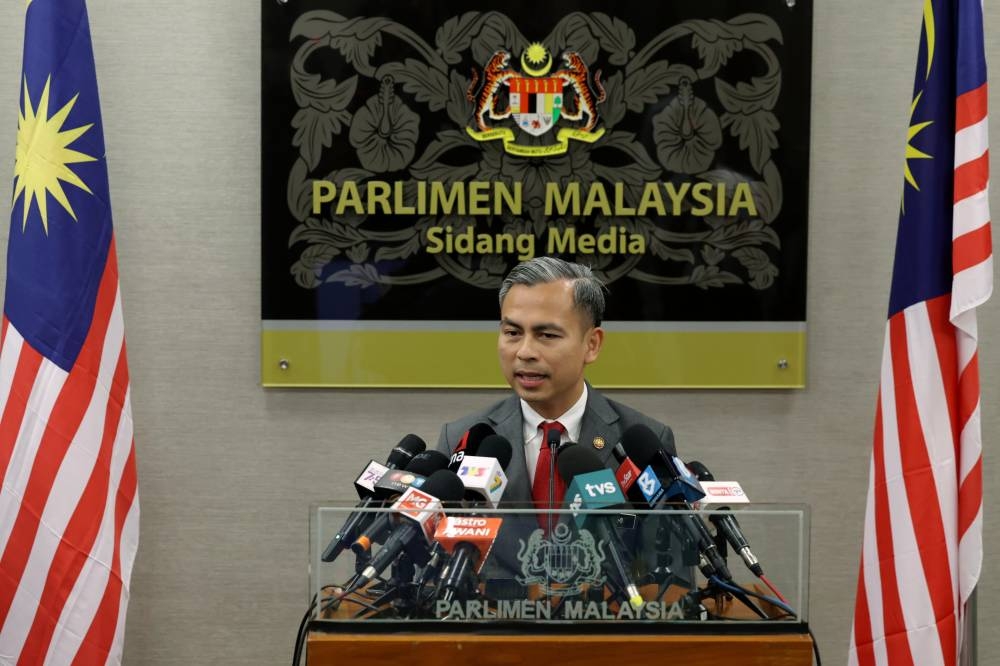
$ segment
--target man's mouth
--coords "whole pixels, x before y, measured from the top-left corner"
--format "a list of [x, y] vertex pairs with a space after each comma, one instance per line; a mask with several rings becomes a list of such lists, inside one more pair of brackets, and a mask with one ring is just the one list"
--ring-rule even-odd
[[547, 377], [547, 375], [540, 373], [535, 373], [523, 371], [515, 372], [515, 378], [520, 385], [526, 388], [532, 388], [541, 384]]

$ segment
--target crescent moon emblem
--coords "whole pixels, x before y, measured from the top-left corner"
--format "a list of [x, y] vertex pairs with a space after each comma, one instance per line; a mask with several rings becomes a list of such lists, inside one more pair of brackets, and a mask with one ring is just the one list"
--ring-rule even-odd
[[552, 58], [551, 53], [547, 53], [548, 57], [544, 65], [537, 69], [532, 69], [529, 65], [526, 58], [527, 50], [525, 50], [522, 54], [520, 61], [521, 66], [524, 72], [530, 76], [535, 77], [540, 77], [546, 75], [551, 70], [552, 64]]

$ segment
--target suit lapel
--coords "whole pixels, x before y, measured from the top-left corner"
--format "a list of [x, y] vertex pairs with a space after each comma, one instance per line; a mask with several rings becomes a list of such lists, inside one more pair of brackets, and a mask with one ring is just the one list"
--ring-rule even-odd
[[495, 409], [487, 417], [497, 434], [505, 438], [510, 442], [512, 450], [511, 460], [506, 472], [509, 482], [502, 499], [503, 504], [531, 501], [531, 496], [524, 450], [523, 421], [519, 398], [514, 395], [504, 401]]
[[[602, 464], [607, 465], [612, 453], [612, 448], [620, 441], [621, 432], [618, 414], [604, 396], [595, 390], [588, 383], [588, 396], [586, 408], [581, 425], [581, 431], [578, 444], [592, 448], [600, 457]], [[603, 440], [603, 444], [600, 449], [595, 444], [600, 445]]]

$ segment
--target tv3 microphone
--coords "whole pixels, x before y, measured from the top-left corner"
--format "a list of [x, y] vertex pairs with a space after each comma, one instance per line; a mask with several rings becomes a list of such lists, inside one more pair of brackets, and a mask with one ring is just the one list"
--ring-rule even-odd
[[501, 518], [474, 516], [449, 516], [438, 523], [433, 537], [452, 557], [442, 571], [437, 584], [439, 600], [449, 602], [453, 600], [474, 564], [476, 573], [481, 570], [498, 535], [503, 522]]
[[413, 434], [406, 434], [391, 451], [384, 466], [372, 459], [355, 481], [355, 487], [362, 500], [330, 542], [320, 557], [323, 562], [333, 562], [375, 516], [371, 513], [357, 510], [369, 508], [377, 501], [375, 488], [375, 484], [387, 471], [405, 466], [417, 455], [426, 450], [426, 443], [419, 437]]
[[573, 446], [567, 448], [561, 453], [557, 462], [560, 475], [567, 483], [566, 497], [569, 501], [569, 506], [578, 529], [593, 525], [601, 540], [606, 544], [612, 571], [624, 589], [629, 603], [635, 609], [641, 608], [644, 602], [636, 584], [632, 580], [627, 568], [622, 560], [623, 547], [614, 526], [614, 519], [607, 515], [591, 515], [585, 512], [600, 509], [626, 507], [626, 499], [619, 486], [612, 471], [605, 468], [597, 454], [587, 447]]
[[497, 508], [508, 482], [505, 471], [512, 457], [512, 447], [506, 438], [495, 434], [487, 437], [482, 441], [477, 450], [477, 455], [465, 455], [457, 472], [466, 489], [465, 500], [483, 503], [489, 508]]
[[[748, 569], [758, 577], [763, 576], [763, 571], [758, 559], [751, 550], [748, 541], [743, 533], [735, 516], [730, 513], [709, 513], [708, 519], [725, 538], [732, 548], [740, 555]], [[739, 497], [734, 502], [745, 503], [749, 501], [739, 484], [732, 482], [716, 482], [714, 477], [704, 464], [698, 461], [690, 461], [688, 466], [707, 487], [706, 499], [711, 498], [707, 503], [704, 498], [700, 505], [715, 504], [724, 490], [729, 497]], [[718, 506], [719, 511], [730, 511], [729, 506]], [[720, 494], [711, 493], [712, 489]]]
[[444, 518], [443, 505], [460, 501], [464, 492], [464, 487], [454, 472], [442, 468], [428, 477], [422, 489], [410, 488], [393, 504], [392, 510], [399, 520], [383, 546], [375, 555], [351, 587], [353, 591], [365, 585], [379, 575], [404, 552], [418, 564], [425, 564], [429, 556], [428, 552], [437, 523]]

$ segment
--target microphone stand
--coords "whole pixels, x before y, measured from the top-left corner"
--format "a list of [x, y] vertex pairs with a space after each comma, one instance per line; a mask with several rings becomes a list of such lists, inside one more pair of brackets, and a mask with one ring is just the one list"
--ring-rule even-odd
[[556, 461], [556, 451], [561, 440], [561, 433], [557, 430], [553, 429], [548, 431], [545, 444], [549, 448], [550, 454], [548, 491], [549, 489], [548, 503], [546, 509], [547, 514], [546, 523], [546, 537], [550, 536], [553, 530], [552, 519], [552, 508], [554, 504]]

